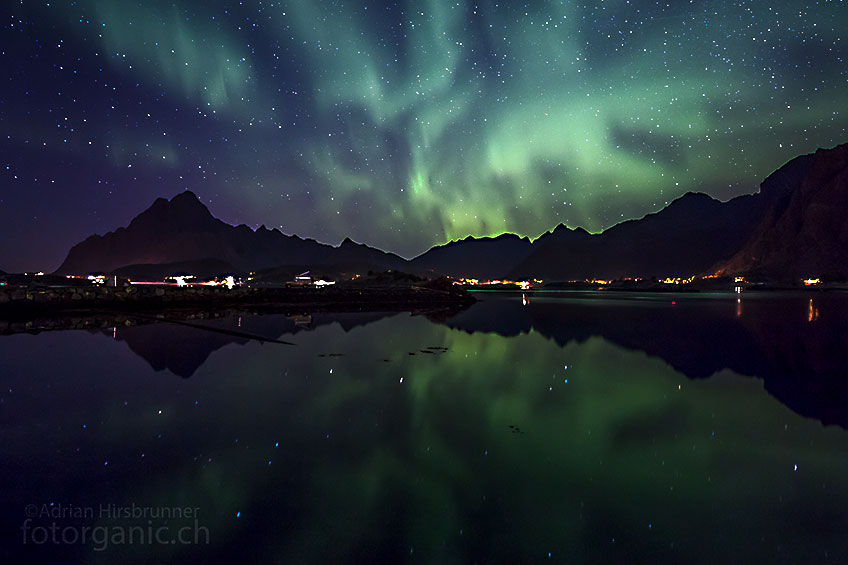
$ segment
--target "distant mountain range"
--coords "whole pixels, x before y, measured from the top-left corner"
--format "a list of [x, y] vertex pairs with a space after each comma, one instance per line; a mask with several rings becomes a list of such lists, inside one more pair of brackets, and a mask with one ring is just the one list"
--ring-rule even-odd
[[782, 280], [811, 276], [838, 279], [848, 279], [848, 224], [842, 217], [848, 209], [848, 144], [794, 158], [764, 180], [758, 193], [738, 197], [723, 203], [703, 193], [686, 193], [663, 209], [638, 220], [625, 221], [597, 234], [560, 225], [533, 241], [514, 234], [480, 238], [470, 237], [438, 246], [411, 260], [346, 239], [336, 247], [261, 227], [254, 231], [245, 225], [232, 226], [215, 218], [192, 192], [187, 191], [167, 200], [161, 197], [125, 227], [101, 236], [95, 234], [72, 248], [57, 274], [83, 274], [97, 271], [159, 278], [174, 271], [190, 271], [196, 274], [220, 274], [224, 272], [272, 271], [281, 272], [319, 267], [338, 271], [395, 270], [460, 277], [561, 280], [610, 279], [629, 277], [686, 277], [706, 274], [745, 275]]
[[810, 276], [838, 279], [848, 278], [848, 223], [841, 218], [848, 210], [848, 144], [793, 159], [764, 180], [758, 193], [738, 197], [723, 203], [703, 193], [687, 193], [656, 213], [618, 224], [599, 234], [591, 234], [581, 228], [571, 229], [562, 224], [532, 242], [511, 234], [490, 238], [469, 238], [433, 248], [411, 262], [421, 270], [466, 277], [524, 279], [533, 277], [546, 280], [618, 279], [628, 277], [686, 277], [705, 274], [746, 275], [778, 280], [792, 280]]
[[245, 225], [232, 226], [214, 217], [193, 192], [186, 191], [168, 200], [160, 197], [146, 210], [133, 219], [128, 226], [102, 236], [94, 235], [72, 247], [57, 274], [83, 274], [100, 271], [109, 273], [157, 277], [179, 271], [189, 271], [195, 274], [211, 275], [233, 272], [241, 273], [290, 266], [299, 268], [324, 267], [379, 270], [403, 268], [408, 261], [400, 257], [345, 239], [339, 248], [262, 227], [254, 230]]

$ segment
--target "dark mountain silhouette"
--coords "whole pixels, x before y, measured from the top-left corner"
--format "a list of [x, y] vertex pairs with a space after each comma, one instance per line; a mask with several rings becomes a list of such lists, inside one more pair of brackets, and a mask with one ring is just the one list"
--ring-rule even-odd
[[401, 270], [405, 268], [408, 263], [406, 259], [392, 253], [388, 253], [353, 241], [347, 236], [339, 246], [335, 255], [331, 261], [324, 264], [331, 264], [337, 268], [354, 267], [362, 269], [366, 267], [370, 270], [383, 270], [388, 269]]
[[686, 277], [703, 272], [716, 263], [731, 256], [749, 237], [753, 226], [752, 217], [758, 217], [762, 208], [759, 196], [745, 195], [723, 204], [705, 194], [690, 192], [675, 200], [662, 210], [641, 219], [623, 222], [599, 234], [591, 235], [581, 229], [570, 230], [562, 226], [534, 241], [532, 253], [509, 273], [511, 278], [526, 278], [532, 276], [543, 279], [566, 280], [581, 280], [585, 278], [618, 279], [626, 277]]
[[571, 229], [562, 224], [533, 241], [508, 234], [493, 238], [468, 238], [433, 248], [411, 262], [416, 268], [457, 276], [474, 276], [481, 278], [580, 280], [587, 278], [617, 279], [626, 277], [679, 276], [686, 277], [703, 272], [717, 263], [730, 257], [748, 240], [769, 199], [764, 195], [745, 195], [723, 203], [705, 194], [690, 192], [677, 199], [662, 210], [639, 219], [620, 223], [599, 234], [591, 234], [582, 228]]
[[848, 224], [840, 220], [841, 211], [848, 208], [848, 145], [794, 158], [762, 182], [760, 192], [721, 202], [705, 194], [690, 192], [673, 201], [663, 209], [637, 220], [624, 221], [596, 235], [560, 224], [531, 243], [510, 234], [494, 238], [468, 238], [433, 248], [412, 261], [413, 265], [435, 273], [488, 278], [566, 280], [668, 277], [687, 277], [713, 273], [719, 270], [727, 274], [770, 275], [774, 278], [789, 280], [813, 274], [841, 278], [848, 276]]
[[95, 234], [72, 248], [57, 274], [83, 274], [95, 271], [145, 272], [158, 276], [169, 270], [183, 270], [281, 273], [324, 267], [327, 272], [400, 270], [431, 275], [518, 279], [537, 278], [552, 281], [580, 280], [588, 278], [617, 279], [628, 277], [685, 277], [716, 273], [759, 276], [787, 281], [806, 276], [848, 279], [848, 225], [841, 216], [848, 207], [848, 144], [792, 159], [762, 182], [760, 192], [721, 202], [703, 193], [686, 193], [661, 210], [637, 220], [625, 221], [597, 234], [560, 225], [533, 241], [513, 234], [481, 238], [470, 237], [432, 248], [411, 261], [346, 239], [336, 247], [261, 227], [254, 231], [245, 225], [233, 227], [215, 218], [191, 191], [167, 200], [159, 198], [127, 226], [101, 236]]
[[186, 191], [168, 200], [159, 197], [152, 206], [132, 220], [128, 226], [103, 235], [94, 235], [73, 247], [58, 270], [57, 274], [81, 274], [97, 271], [112, 272], [126, 267], [128, 271], [145, 270], [152, 271], [151, 265], [185, 264], [202, 261], [207, 268], [212, 266], [208, 257], [218, 261], [225, 271], [257, 271], [283, 265], [340, 265], [369, 269], [395, 268], [406, 263], [401, 257], [346, 240], [339, 248], [262, 227], [254, 231], [246, 225], [232, 226], [214, 217], [192, 192]]
[[431, 274], [444, 274], [485, 279], [501, 278], [510, 266], [517, 264], [530, 254], [533, 248], [529, 238], [510, 234], [503, 234], [496, 237], [475, 238], [470, 236], [464, 239], [434, 247], [411, 261], [413, 271]]
[[728, 274], [749, 274], [761, 277], [798, 279], [811, 276], [843, 280], [848, 278], [848, 224], [845, 220], [845, 214], [848, 209], [848, 143], [829, 150], [820, 149], [815, 154], [801, 157], [795, 169], [780, 168], [762, 184], [786, 185], [785, 195], [770, 202], [749, 240], [732, 258], [719, 268]]

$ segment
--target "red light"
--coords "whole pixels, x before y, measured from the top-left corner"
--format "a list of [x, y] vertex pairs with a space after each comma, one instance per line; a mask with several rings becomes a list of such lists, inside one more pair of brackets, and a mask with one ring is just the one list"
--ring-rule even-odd
[[674, 301], [672, 301], [672, 305], [675, 305], [677, 303]]

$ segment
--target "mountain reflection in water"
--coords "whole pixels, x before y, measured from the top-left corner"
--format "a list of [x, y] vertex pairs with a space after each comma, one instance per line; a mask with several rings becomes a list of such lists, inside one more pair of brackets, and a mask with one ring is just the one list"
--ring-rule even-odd
[[[112, 327], [97, 331], [57, 331], [0, 337], [0, 434], [5, 454], [0, 470], [0, 557], [4, 562], [369, 563], [416, 561], [440, 563], [545, 561], [575, 563], [847, 562], [848, 431], [816, 420], [845, 427], [842, 346], [845, 342], [846, 297], [840, 294], [618, 295], [530, 294], [480, 294], [481, 301], [464, 312], [424, 316], [402, 313], [239, 316]], [[91, 545], [22, 543], [24, 510], [31, 503], [97, 508], [102, 504], [198, 508], [200, 525], [209, 529], [209, 544], [111, 546], [99, 553]], [[58, 519], [59, 525], [114, 525], [116, 521], [96, 516], [87, 520]], [[49, 519], [35, 519], [31, 526], [48, 527]]]
[[710, 294], [602, 295], [583, 293], [538, 293], [528, 305], [507, 296], [493, 296], [447, 322], [450, 327], [470, 332], [485, 331], [508, 337], [535, 330], [562, 346], [572, 341], [582, 342], [591, 336], [597, 336], [623, 347], [660, 357], [675, 369], [690, 378], [706, 378], [724, 369], [763, 379], [767, 391], [799, 414], [818, 419], [825, 423], [848, 427], [848, 354], [848, 293], [754, 293], [736, 294]]
[[[848, 428], [848, 406], [842, 401], [848, 397], [848, 356], [842, 354], [848, 344], [848, 295], [840, 293], [648, 294], [563, 293], [478, 293], [480, 301], [472, 307], [441, 321], [451, 328], [470, 332], [486, 332], [508, 337], [535, 331], [563, 346], [573, 341], [584, 342], [590, 337], [600, 337], [619, 346], [657, 356], [691, 379], [706, 378], [724, 369], [762, 379], [770, 394], [799, 414]], [[183, 378], [191, 377], [213, 352], [230, 343], [245, 344], [251, 339], [200, 331], [196, 328], [167, 324], [154, 324], [118, 328], [114, 335], [158, 371], [166, 369]], [[335, 323], [347, 331], [399, 313], [324, 313], [312, 315], [307, 323], [295, 316], [271, 315], [247, 315], [199, 322], [211, 328], [236, 329], [268, 339], [279, 339]]]

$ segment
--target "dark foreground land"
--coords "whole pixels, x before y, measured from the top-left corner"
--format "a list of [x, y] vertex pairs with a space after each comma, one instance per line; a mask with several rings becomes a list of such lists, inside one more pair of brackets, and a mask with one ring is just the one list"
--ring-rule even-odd
[[237, 287], [232, 289], [208, 286], [146, 286], [102, 287], [96, 286], [74, 287], [0, 286], [0, 318], [30, 317], [34, 313], [51, 313], [97, 311], [128, 312], [145, 312], [183, 308], [221, 309], [250, 307], [283, 310], [334, 310], [338, 311], [434, 309], [472, 304], [476, 299], [467, 292], [454, 286], [435, 281], [420, 284], [390, 285], [343, 285], [320, 288], [310, 287], [281, 288], [265, 287]]

